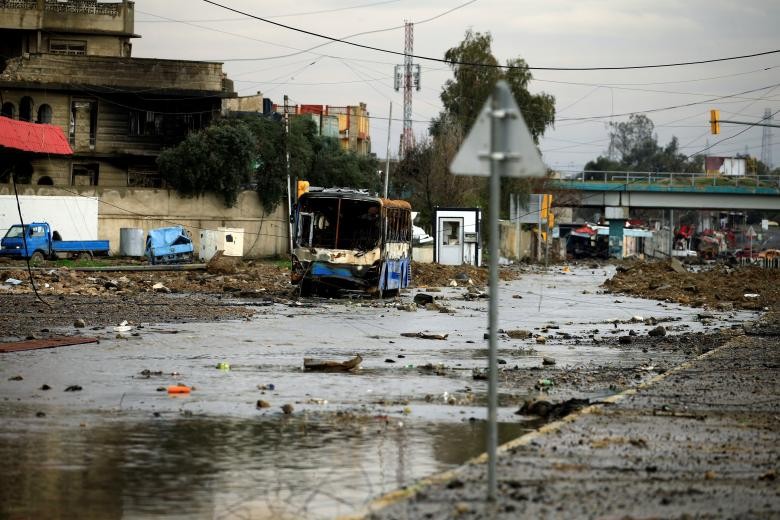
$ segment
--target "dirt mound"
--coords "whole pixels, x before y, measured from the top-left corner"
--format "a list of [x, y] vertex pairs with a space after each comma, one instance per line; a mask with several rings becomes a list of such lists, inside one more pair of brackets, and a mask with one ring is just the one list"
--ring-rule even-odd
[[748, 266], [734, 268], [723, 264], [717, 264], [710, 269], [705, 269], [695, 272], [687, 271], [679, 272], [679, 263], [676, 271], [670, 262], [647, 262], [638, 261], [624, 263], [618, 267], [618, 271], [615, 276], [604, 283], [604, 287], [611, 292], [627, 294], [652, 299], [673, 301], [682, 304], [694, 306], [705, 306], [722, 309], [737, 308], [756, 310], [775, 306], [780, 303], [780, 270]]
[[[411, 285], [414, 287], [441, 287], [449, 285], [452, 280], [456, 280], [460, 286], [466, 284], [470, 278], [474, 285], [486, 285], [489, 277], [489, 272], [487, 268], [470, 266], [470, 265], [453, 266], [434, 264], [426, 264], [414, 262], [412, 265], [412, 280]], [[505, 280], [517, 279], [517, 273], [502, 268], [499, 272], [500, 279]]]

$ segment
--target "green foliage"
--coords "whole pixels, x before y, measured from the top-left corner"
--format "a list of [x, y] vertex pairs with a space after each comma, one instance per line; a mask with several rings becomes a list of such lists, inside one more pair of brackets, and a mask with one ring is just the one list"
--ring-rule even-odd
[[[410, 201], [415, 211], [420, 211], [420, 222], [424, 225], [429, 222], [435, 206], [472, 206], [487, 207], [488, 187], [487, 179], [478, 177], [454, 176], [449, 172], [449, 166], [468, 130], [473, 124], [497, 81], [504, 78], [508, 83], [536, 142], [555, 120], [555, 101], [553, 96], [544, 93], [532, 94], [527, 89], [533, 76], [522, 58], [509, 59], [506, 64], [518, 68], [508, 69], [462, 65], [454, 62], [498, 65], [498, 60], [491, 54], [492, 35], [469, 30], [460, 44], [445, 52], [445, 59], [450, 62], [454, 77], [446, 82], [440, 94], [444, 109], [431, 123], [430, 130], [431, 138], [420, 142], [402, 158], [392, 174], [394, 192]], [[502, 179], [503, 206], [508, 206], [509, 193], [528, 193], [529, 185], [527, 181], [515, 179]]]
[[585, 165], [585, 170], [608, 171], [633, 171], [652, 172], [656, 171], [675, 172], [702, 172], [703, 158], [699, 156], [689, 157], [679, 151], [679, 140], [674, 136], [664, 148], [658, 144], [653, 122], [645, 115], [634, 115], [630, 116], [629, 121], [617, 123], [610, 123], [610, 132], [609, 157], [601, 156]]
[[221, 195], [226, 206], [231, 207], [235, 205], [241, 185], [249, 181], [251, 177], [251, 167], [254, 156], [255, 140], [249, 128], [242, 123], [220, 122], [198, 132], [190, 133], [178, 146], [164, 150], [158, 158], [158, 164], [162, 177], [182, 195], [191, 197], [203, 195], [207, 192], [214, 192]]
[[463, 40], [457, 47], [450, 48], [445, 54], [445, 60], [450, 62], [454, 78], [447, 81], [440, 96], [445, 109], [432, 126], [432, 134], [437, 135], [442, 125], [455, 123], [464, 131], [470, 128], [498, 80], [503, 79], [507, 81], [536, 143], [546, 128], [555, 121], [555, 98], [547, 93], [531, 94], [527, 88], [532, 76], [525, 61], [519, 57], [507, 60], [506, 65], [518, 68], [504, 69], [493, 67], [478, 67], [456, 63], [476, 63], [492, 65], [499, 65], [498, 61], [492, 54], [491, 46], [492, 40], [490, 33], [475, 33], [468, 29]]
[[377, 162], [373, 157], [363, 157], [342, 150], [337, 140], [318, 136], [313, 121], [304, 117], [291, 118], [289, 136], [285, 135], [283, 122], [275, 119], [252, 116], [242, 116], [224, 120], [202, 131], [190, 134], [179, 146], [164, 151], [157, 160], [162, 176], [172, 187], [185, 196], [197, 196], [209, 192], [221, 193], [227, 206], [235, 205], [241, 186], [253, 182], [266, 211], [272, 211], [287, 196], [287, 180], [286, 143], [290, 154], [290, 177], [309, 181], [313, 185], [328, 187], [343, 186], [378, 190]]

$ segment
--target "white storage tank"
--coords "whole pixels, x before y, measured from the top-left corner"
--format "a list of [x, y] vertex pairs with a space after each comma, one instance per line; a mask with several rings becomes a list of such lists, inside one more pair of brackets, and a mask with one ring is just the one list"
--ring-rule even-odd
[[145, 237], [144, 230], [139, 228], [120, 228], [120, 256], [131, 257], [140, 257], [144, 256], [145, 244]]
[[200, 233], [200, 243], [199, 258], [203, 261], [209, 261], [217, 251], [222, 250], [224, 256], [239, 257], [243, 256], [244, 228], [231, 228], [221, 227], [216, 230], [202, 230]]

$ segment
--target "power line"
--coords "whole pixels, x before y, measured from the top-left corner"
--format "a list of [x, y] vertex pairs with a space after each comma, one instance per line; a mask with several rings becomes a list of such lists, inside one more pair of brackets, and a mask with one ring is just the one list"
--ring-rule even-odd
[[771, 118], [778, 113], [780, 113], [780, 109], [770, 114], [766, 115], [759, 120], [733, 135], [719, 140], [713, 144], [706, 147], [698, 151], [687, 156], [686, 158], [689, 159], [694, 156], [698, 155], [706, 151], [723, 142], [734, 138], [742, 134], [764, 121]]
[[[455, 65], [505, 69], [538, 70], [569, 71], [588, 71], [625, 70], [659, 68], [695, 65], [744, 59], [780, 53], [780, 49], [772, 50], [735, 56], [683, 62], [643, 65], [618, 66], [582, 67], [539, 67], [477, 63], [470, 62], [454, 61], [418, 55], [411, 55], [412, 58]], [[358, 43], [299, 28], [284, 24], [221, 4], [212, 0], [201, 0], [204, 2], [220, 8], [226, 10], [285, 29], [328, 40], [334, 43], [340, 43], [368, 50], [401, 56], [405, 56], [405, 53]], [[226, 61], [237, 61], [235, 60], [222, 60]]]

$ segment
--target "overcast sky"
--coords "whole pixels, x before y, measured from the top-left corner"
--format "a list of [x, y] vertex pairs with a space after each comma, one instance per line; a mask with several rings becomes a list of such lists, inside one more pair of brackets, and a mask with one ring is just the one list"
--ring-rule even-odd
[[[394, 29], [355, 37], [351, 41], [402, 53], [404, 41], [403, 21], [414, 21], [414, 54], [441, 59], [448, 48], [458, 45], [467, 30], [492, 33], [494, 55], [501, 61], [520, 56], [532, 67], [588, 67], [654, 64], [728, 57], [780, 49], [780, 1], [776, 0], [453, 0], [300, 0], [286, 3], [245, 0], [217, 0], [222, 4], [301, 29], [339, 38], [366, 31]], [[136, 32], [143, 37], [134, 41], [133, 56], [222, 61], [240, 96], [261, 92], [279, 104], [286, 93], [294, 103], [340, 105], [367, 103], [371, 117], [372, 150], [380, 157], [385, 157], [389, 103], [393, 103], [391, 155], [397, 155], [401, 125], [403, 95], [393, 89], [393, 68], [403, 57], [332, 42], [309, 52], [300, 52], [327, 41], [251, 19], [198, 0], [136, 0]], [[552, 168], [574, 171], [606, 150], [608, 121], [625, 121], [625, 113], [696, 103], [687, 107], [649, 113], [662, 145], [677, 135], [684, 153], [692, 154], [723, 139], [744, 132], [711, 148], [710, 155], [745, 153], [761, 158], [762, 128], [723, 124], [720, 136], [709, 135], [709, 109], [720, 108], [723, 120], [758, 121], [766, 108], [780, 111], [780, 53], [759, 57], [701, 65], [641, 70], [584, 72], [535, 71], [530, 91], [551, 93], [556, 99], [556, 125], [548, 130], [540, 143], [545, 162]], [[452, 74], [444, 63], [416, 60], [422, 66], [422, 90], [414, 92], [413, 113], [415, 135], [425, 135], [429, 119], [440, 111], [440, 88]], [[780, 165], [780, 129], [774, 129], [772, 141], [774, 165]], [[423, 22], [458, 6], [462, 7], [430, 21]]]

